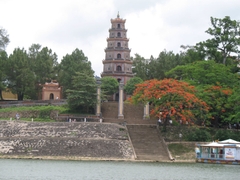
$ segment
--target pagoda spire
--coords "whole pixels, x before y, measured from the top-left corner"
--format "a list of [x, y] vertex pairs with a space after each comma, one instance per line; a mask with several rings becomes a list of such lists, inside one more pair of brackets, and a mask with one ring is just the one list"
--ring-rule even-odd
[[120, 18], [119, 12], [118, 10], [117, 18]]

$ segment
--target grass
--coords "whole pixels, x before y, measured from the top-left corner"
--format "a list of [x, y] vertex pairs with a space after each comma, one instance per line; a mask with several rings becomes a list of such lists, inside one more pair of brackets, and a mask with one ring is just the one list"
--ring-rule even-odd
[[[53, 111], [58, 111], [59, 116], [60, 114], [64, 114], [79, 115], [90, 116], [94, 114], [86, 114], [80, 113], [76, 111], [71, 111], [66, 105], [58, 106], [54, 106], [50, 105], [42, 106], [38, 105], [40, 106], [15, 106], [4, 108], [0, 108], [0, 113], [8, 112], [9, 113], [13, 112], [14, 113], [18, 112], [18, 113], [26, 111], [29, 111], [38, 112], [38, 117], [35, 117], [33, 120], [35, 122], [55, 122], [55, 120], [50, 119], [50, 113]], [[32, 119], [32, 117], [26, 118], [22, 117], [21, 116], [20, 121], [32, 121]], [[6, 118], [0, 117], [0, 120], [9, 120], [9, 118]], [[11, 119], [14, 120], [15, 120], [15, 118]]]
[[81, 115], [90, 116], [94, 114], [85, 113], [84, 115], [84, 113], [80, 113], [77, 111], [73, 111], [69, 109], [66, 105], [58, 106], [54, 106], [50, 105], [42, 106], [38, 105], [40, 106], [15, 106], [4, 108], [0, 108], [0, 113], [3, 112], [13, 112], [30, 111], [38, 111], [42, 112], [47, 111], [59, 111], [59, 114], [64, 114]]
[[186, 143], [182, 142], [184, 143], [174, 143], [168, 144], [168, 148], [172, 155], [176, 160], [194, 160], [195, 158], [195, 153], [194, 146], [195, 148], [195, 143]]
[[[33, 122], [57, 122], [55, 120], [48, 118], [33, 118]], [[19, 122], [20, 121], [26, 121], [31, 122], [32, 120], [32, 118], [20, 118]], [[11, 119], [5, 118], [1, 118], [0, 116], [0, 121], [3, 120], [9, 120]], [[13, 121], [16, 119], [12, 119]]]
[[[65, 106], [53, 106], [49, 105], [47, 106], [15, 106], [11, 107], [3, 108], [0, 109], [0, 113], [3, 112], [3, 113], [6, 112], [10, 113], [12, 112], [16, 113], [15, 112], [21, 113], [20, 112], [28, 111], [39, 112], [39, 113], [38, 117], [34, 118], [33, 119], [34, 122], [55, 122], [55, 120], [51, 119], [50, 116], [51, 111], [57, 111], [60, 113], [58, 114], [64, 113], [69, 111], [69, 109]], [[21, 116], [20, 121], [32, 121], [32, 117], [26, 118], [22, 117]], [[9, 120], [9, 118], [6, 118], [0, 117], [0, 120]], [[11, 119], [14, 120], [15, 120], [15, 118]]]
[[[57, 122], [55, 120], [48, 118], [33, 118], [33, 122]], [[21, 118], [20, 121], [22, 120], [23, 121], [27, 121], [31, 122], [32, 120], [32, 118]]]
[[49, 106], [15, 106], [4, 108], [0, 108], [0, 113], [3, 112], [14, 112], [18, 111], [16, 112], [27, 111], [38, 111], [53, 110], [57, 110], [62, 113], [67, 112], [70, 110], [67, 107], [63, 106], [53, 106], [47, 105]]
[[182, 143], [171, 143], [173, 144], [169, 144], [168, 147], [171, 152], [175, 155], [181, 155], [185, 153], [191, 152], [193, 149], [187, 145]]

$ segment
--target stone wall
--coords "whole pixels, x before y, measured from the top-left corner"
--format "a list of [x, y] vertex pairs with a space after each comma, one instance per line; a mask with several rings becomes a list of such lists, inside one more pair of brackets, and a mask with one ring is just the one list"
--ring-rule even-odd
[[56, 100], [32, 100], [16, 101], [0, 101], [0, 107], [3, 108], [10, 107], [14, 106], [12, 107], [23, 106], [37, 106], [54, 105], [60, 105], [67, 104], [67, 100], [65, 99], [60, 99]]
[[[38, 115], [42, 112], [38, 111], [30, 110], [32, 111], [28, 111], [12, 112], [13, 111], [9, 112], [1, 112], [0, 115], [1, 118], [10, 119], [10, 118], [15, 119], [16, 114], [17, 112], [20, 116], [20, 118], [36, 118], [40, 116]], [[58, 111], [56, 110], [52, 111], [50, 113], [50, 118], [56, 120], [58, 119]]]
[[29, 157], [33, 158], [50, 156], [54, 158], [63, 157], [72, 158], [70, 157], [113, 160], [127, 160], [134, 159], [134, 153], [130, 142], [128, 138], [128, 133], [125, 127], [116, 124], [98, 123], [70, 123], [64, 122], [46, 123], [28, 122], [6, 121], [0, 121], [0, 157], [9, 157], [13, 156], [22, 157]]

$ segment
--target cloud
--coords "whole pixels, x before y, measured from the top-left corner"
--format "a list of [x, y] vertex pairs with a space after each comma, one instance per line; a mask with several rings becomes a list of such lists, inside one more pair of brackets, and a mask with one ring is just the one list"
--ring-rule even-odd
[[108, 30], [111, 26], [110, 20], [117, 17], [118, 10], [121, 18], [126, 19], [126, 27], [128, 30], [129, 46], [131, 49], [131, 56], [137, 53], [146, 58], [150, 58], [151, 54], [156, 58], [164, 49], [178, 53], [181, 45], [194, 45], [198, 42], [206, 40], [209, 36], [204, 32], [211, 26], [210, 17], [223, 18], [230, 15], [231, 19], [240, 20], [239, 8], [240, 4], [240, 0], [213, 0], [209, 1], [195, 0], [123, 0], [70, 0], [66, 1], [52, 0], [0, 0], [0, 5], [1, 9], [0, 14], [0, 25], [7, 30], [10, 36], [10, 43], [7, 48], [9, 55], [17, 47], [23, 47], [27, 49], [35, 42], [52, 49], [59, 56], [59, 63], [64, 55], [70, 54], [77, 48], [83, 51], [91, 62], [96, 75], [100, 75], [103, 68], [102, 61], [105, 56], [104, 50], [107, 46], [106, 40], [109, 34]]

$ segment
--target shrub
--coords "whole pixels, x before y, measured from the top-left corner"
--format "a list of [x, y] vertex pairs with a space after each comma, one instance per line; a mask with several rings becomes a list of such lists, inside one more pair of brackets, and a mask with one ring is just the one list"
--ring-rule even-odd
[[49, 109], [45, 109], [47, 110], [40, 110], [39, 114], [39, 118], [50, 118], [50, 116], [51, 110]]
[[220, 141], [224, 140], [229, 139], [229, 135], [228, 131], [224, 130], [220, 129], [222, 130], [218, 130], [215, 135], [215, 139]]
[[238, 131], [225, 130], [221, 129], [222, 130], [218, 130], [215, 135], [215, 139], [219, 140], [220, 141], [228, 139], [233, 139], [237, 141], [238, 141], [240, 140], [239, 133]]
[[211, 140], [211, 136], [209, 132], [208, 131], [204, 129], [200, 129], [196, 128], [196, 129], [188, 134], [186, 138], [188, 141], [209, 141]]

